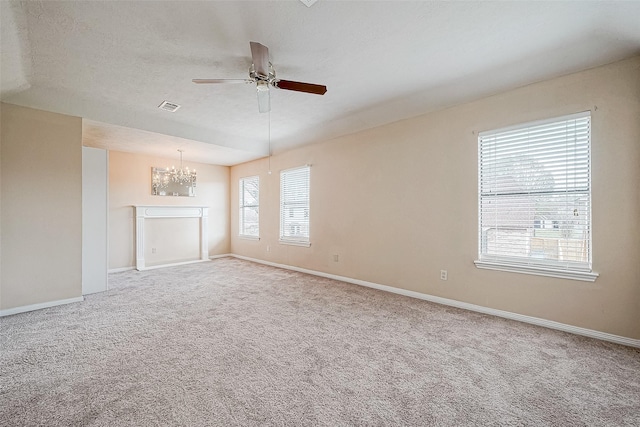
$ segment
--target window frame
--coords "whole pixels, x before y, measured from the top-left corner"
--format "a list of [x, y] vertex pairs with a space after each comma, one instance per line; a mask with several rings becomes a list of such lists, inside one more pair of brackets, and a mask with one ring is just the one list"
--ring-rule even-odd
[[[593, 229], [592, 231], [593, 220], [591, 215], [592, 197], [591, 172], [592, 168], [591, 111], [585, 111], [579, 113], [519, 124], [498, 129], [480, 132], [477, 139], [478, 147], [478, 209], [477, 258], [474, 262], [477, 268], [554, 277], [594, 282], [599, 275], [592, 271], [592, 256], [593, 252], [592, 241]], [[569, 261], [538, 260], [530, 256], [524, 257], [483, 254], [483, 228], [482, 219], [483, 212], [482, 173], [483, 169], [482, 140], [493, 137], [502, 133], [519, 130], [523, 131], [538, 126], [551, 125], [578, 119], [584, 119], [586, 116], [589, 120], [588, 124], [587, 151], [588, 155], [586, 168], [587, 176], [588, 211], [588, 220], [585, 226], [588, 230], [588, 261], [573, 264]], [[544, 196], [553, 196], [563, 193], [558, 190], [547, 190], [530, 192], [519, 196], [526, 198]], [[518, 193], [505, 191], [502, 195], [508, 197], [513, 196]], [[535, 229], [535, 218], [531, 226]], [[506, 156], [501, 161], [510, 159]], [[498, 200], [499, 194], [493, 195]], [[494, 163], [499, 161], [494, 158]]]
[[[286, 169], [280, 171], [280, 199], [279, 203], [280, 207], [279, 217], [280, 221], [279, 234], [279, 243], [282, 244], [307, 247], [311, 247], [310, 238], [310, 213], [309, 215], [311, 200], [311, 166], [307, 164], [302, 166]], [[295, 218], [291, 205], [291, 203], [286, 203], [284, 199], [285, 184], [284, 179], [288, 174], [302, 170], [307, 169], [307, 178], [306, 187], [307, 191], [306, 198], [306, 204], [301, 206], [296, 206], [296, 208], [302, 208], [303, 214], [303, 219], [306, 223], [306, 234], [299, 238], [289, 236], [285, 236], [285, 226], [290, 222], [290, 218]]]
[[[260, 204], [260, 178], [257, 174], [253, 176], [250, 176], [239, 178], [239, 193], [238, 234], [239, 238], [250, 240], [260, 240], [260, 216], [259, 212]], [[257, 235], [249, 234], [245, 234], [244, 232], [246, 228], [245, 215], [245, 208], [257, 208], [258, 216], [258, 231]], [[245, 202], [244, 191], [246, 183], [251, 180], [255, 180], [257, 188], [256, 204], [248, 204]]]

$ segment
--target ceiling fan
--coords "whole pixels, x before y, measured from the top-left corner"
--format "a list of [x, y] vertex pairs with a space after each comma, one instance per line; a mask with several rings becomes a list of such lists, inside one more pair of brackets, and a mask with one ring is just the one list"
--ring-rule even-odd
[[326, 86], [314, 84], [285, 80], [277, 79], [275, 71], [269, 59], [269, 51], [267, 47], [257, 42], [250, 42], [251, 53], [253, 62], [249, 68], [249, 79], [193, 79], [192, 81], [197, 84], [215, 84], [238, 83], [256, 83], [259, 112], [264, 113], [270, 111], [270, 86], [281, 89], [308, 93], [320, 95], [324, 95], [327, 90]]

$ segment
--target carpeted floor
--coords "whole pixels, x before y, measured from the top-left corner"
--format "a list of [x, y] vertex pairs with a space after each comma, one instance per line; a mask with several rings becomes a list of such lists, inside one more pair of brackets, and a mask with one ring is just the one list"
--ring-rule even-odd
[[131, 426], [374, 425], [459, 426], [471, 425], [640, 426], [640, 351], [630, 348], [330, 280], [225, 257], [206, 263], [141, 272], [132, 271], [110, 275], [110, 291], [88, 296], [84, 302], [0, 318], [0, 426]]

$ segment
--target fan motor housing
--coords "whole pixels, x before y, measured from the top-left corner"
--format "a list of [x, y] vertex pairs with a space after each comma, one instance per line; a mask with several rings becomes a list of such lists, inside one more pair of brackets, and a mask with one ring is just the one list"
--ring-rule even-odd
[[276, 79], [276, 74], [274, 69], [271, 63], [269, 61], [269, 76], [264, 76], [256, 73], [254, 64], [251, 64], [249, 68], [249, 75], [251, 79], [257, 82], [261, 81], [265, 81], [269, 84], [273, 84]]

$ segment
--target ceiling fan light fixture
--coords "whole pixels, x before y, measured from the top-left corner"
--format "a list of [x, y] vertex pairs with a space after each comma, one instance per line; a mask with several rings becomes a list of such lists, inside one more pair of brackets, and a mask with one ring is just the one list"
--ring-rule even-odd
[[193, 83], [200, 84], [205, 84], [236, 83], [243, 82], [256, 84], [258, 99], [259, 113], [265, 113], [270, 111], [270, 90], [269, 85], [279, 89], [320, 95], [324, 95], [327, 91], [326, 86], [287, 80], [281, 80], [276, 78], [276, 74], [273, 66], [269, 60], [269, 49], [260, 43], [251, 41], [250, 46], [252, 57], [252, 62], [249, 68], [249, 79], [192, 79]]

